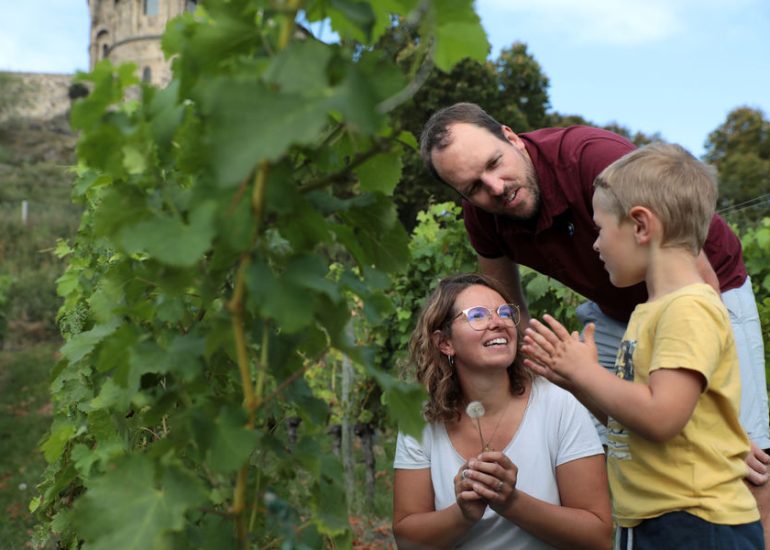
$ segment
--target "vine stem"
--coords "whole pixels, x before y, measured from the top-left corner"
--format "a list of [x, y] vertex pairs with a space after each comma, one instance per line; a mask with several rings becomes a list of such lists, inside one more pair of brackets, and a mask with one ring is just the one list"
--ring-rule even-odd
[[297, 12], [301, 5], [301, 0], [288, 0], [286, 4], [285, 14], [285, 18], [279, 39], [278, 49], [281, 50], [288, 45], [295, 27], [295, 20]]
[[268, 320], [263, 320], [263, 327], [262, 340], [260, 358], [257, 367], [257, 374], [254, 393], [255, 395], [254, 412], [262, 405], [263, 401], [264, 384], [268, 361], [269, 353], [269, 334], [270, 324]]
[[244, 254], [239, 265], [234, 292], [228, 305], [231, 317], [235, 342], [237, 361], [240, 373], [244, 396], [244, 405], [249, 415], [249, 427], [253, 429], [253, 413], [255, 398], [252, 386], [243, 320], [243, 305], [245, 293], [245, 279], [250, 261], [249, 256]]
[[[241, 256], [233, 294], [227, 306], [231, 315], [238, 367], [239, 369], [244, 397], [244, 407], [248, 415], [247, 428], [253, 430], [255, 426], [257, 404], [261, 397], [262, 387], [252, 385], [243, 315], [246, 290], [246, 278], [251, 259], [250, 254], [246, 253]], [[242, 548], [248, 548], [247, 532], [248, 528], [244, 514], [246, 507], [246, 486], [248, 475], [248, 462], [239, 469], [234, 494], [232, 511], [236, 518], [236, 533]], [[255, 238], [259, 234], [264, 210], [264, 199], [270, 165], [264, 161], [258, 168], [254, 177], [254, 186], [251, 199], [252, 210], [255, 217]], [[259, 372], [262, 377], [267, 364], [263, 361]], [[266, 357], [263, 348], [263, 356]]]
[[[250, 254], [244, 254], [241, 258], [234, 291], [228, 307], [231, 314], [236, 348], [236, 353], [244, 394], [244, 403], [248, 416], [248, 429], [254, 429], [256, 420], [256, 410], [263, 390], [265, 373], [267, 369], [267, 356], [266, 349], [268, 324], [265, 323], [263, 335], [263, 345], [256, 385], [252, 387], [243, 318], [246, 273], [250, 264]], [[248, 461], [239, 471], [236, 483], [232, 512], [236, 514], [236, 530], [238, 539], [242, 548], [248, 548], [248, 528], [244, 514], [246, 506], [246, 486], [248, 474]], [[260, 233], [264, 211], [265, 195], [270, 163], [262, 162], [256, 171], [251, 201], [252, 209], [255, 219], [255, 238]], [[281, 50], [286, 47], [291, 39], [295, 24], [296, 14], [301, 4], [301, 0], [288, 0], [286, 14], [279, 40], [278, 49]]]

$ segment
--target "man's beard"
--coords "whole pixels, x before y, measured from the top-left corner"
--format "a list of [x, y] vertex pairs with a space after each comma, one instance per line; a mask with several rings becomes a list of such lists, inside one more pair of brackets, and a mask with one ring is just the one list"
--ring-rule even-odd
[[537, 176], [531, 166], [528, 166], [526, 171], [525, 184], [518, 192], [524, 189], [530, 193], [532, 198], [532, 207], [530, 211], [521, 214], [515, 213], [507, 213], [506, 216], [516, 221], [525, 222], [532, 222], [538, 218], [541, 205], [541, 195], [539, 183]]

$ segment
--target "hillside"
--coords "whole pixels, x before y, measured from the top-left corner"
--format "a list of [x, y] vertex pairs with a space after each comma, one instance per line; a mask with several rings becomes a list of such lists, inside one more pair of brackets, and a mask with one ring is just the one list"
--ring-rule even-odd
[[[76, 138], [63, 115], [49, 120], [12, 119], [0, 124], [0, 342], [7, 347], [14, 347], [26, 341], [44, 339], [56, 335], [55, 318], [58, 302], [55, 292], [55, 282], [62, 270], [64, 264], [51, 253], [58, 239], [73, 234], [79, 221], [79, 210], [70, 202], [70, 189], [72, 178], [68, 168], [73, 165]], [[28, 201], [28, 217], [25, 225], [22, 221], [22, 201]]]

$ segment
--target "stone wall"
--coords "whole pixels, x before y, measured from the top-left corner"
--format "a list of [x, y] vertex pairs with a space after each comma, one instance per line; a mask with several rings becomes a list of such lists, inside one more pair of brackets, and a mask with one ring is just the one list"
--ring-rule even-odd
[[40, 120], [50, 120], [67, 113], [70, 107], [70, 102], [68, 94], [73, 75], [34, 73], [4, 72], [0, 75], [9, 79], [6, 83], [8, 90], [2, 92], [18, 96], [19, 100], [11, 108], [0, 111], [0, 122], [18, 118]]

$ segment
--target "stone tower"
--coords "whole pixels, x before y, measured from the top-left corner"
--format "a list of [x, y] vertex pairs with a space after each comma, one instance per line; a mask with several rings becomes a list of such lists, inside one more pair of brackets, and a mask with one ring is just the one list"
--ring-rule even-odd
[[126, 62], [136, 63], [141, 80], [163, 86], [171, 79], [170, 66], [164, 59], [160, 44], [161, 36], [168, 21], [186, 10], [191, 11], [195, 9], [198, 0], [87, 0], [91, 19], [89, 57], [91, 71], [98, 61], [106, 58], [116, 65]]

